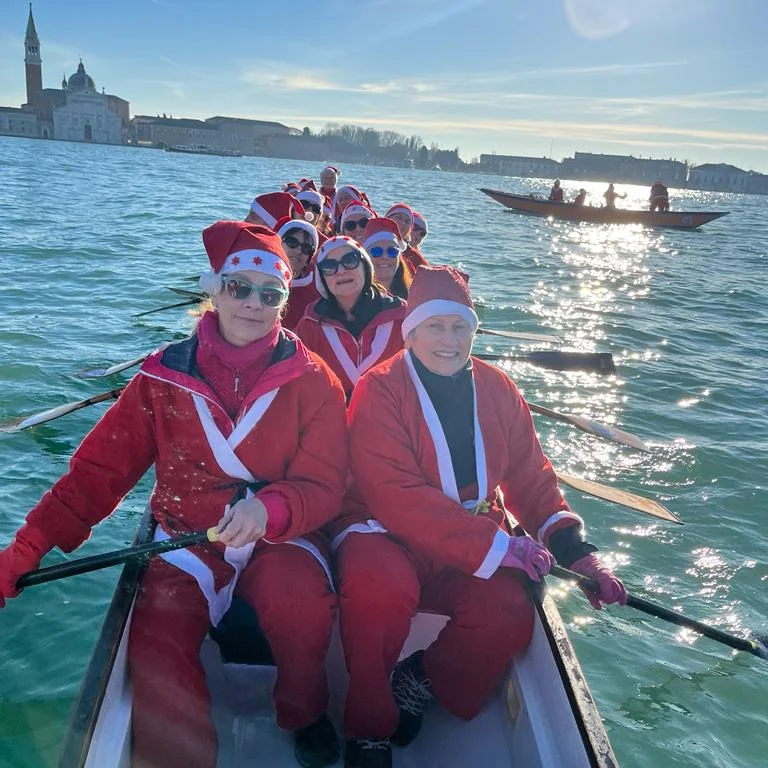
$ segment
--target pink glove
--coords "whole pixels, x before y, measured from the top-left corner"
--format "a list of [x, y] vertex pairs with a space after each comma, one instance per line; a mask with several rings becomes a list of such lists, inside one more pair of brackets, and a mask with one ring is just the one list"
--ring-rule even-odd
[[26, 524], [20, 530], [10, 545], [0, 552], [0, 608], [4, 607], [6, 599], [16, 597], [19, 593], [16, 588], [16, 583], [19, 577], [27, 572], [38, 568], [41, 560], [49, 549], [43, 537], [35, 529]]
[[625, 605], [627, 601], [627, 593], [623, 584], [608, 567], [602, 564], [595, 554], [591, 553], [583, 557], [571, 564], [570, 570], [593, 579], [600, 587], [599, 595], [582, 587], [583, 591], [593, 608], [600, 610], [603, 604], [619, 603], [621, 605]]
[[525, 572], [531, 580], [538, 582], [548, 573], [554, 563], [554, 559], [547, 549], [529, 537], [525, 536], [511, 537], [509, 542], [507, 552], [501, 562], [501, 566], [516, 568]]

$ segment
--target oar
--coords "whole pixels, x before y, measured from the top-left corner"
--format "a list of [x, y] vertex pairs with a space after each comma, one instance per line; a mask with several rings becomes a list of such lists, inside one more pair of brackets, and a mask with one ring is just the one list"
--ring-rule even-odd
[[[688, 628], [700, 634], [737, 650], [748, 652], [763, 659], [768, 659], [768, 637], [760, 635], [753, 639], [740, 638], [660, 605], [628, 593], [627, 605], [643, 612], [674, 624]], [[549, 573], [558, 578], [575, 582], [589, 590], [599, 594], [599, 587], [595, 581], [582, 575], [558, 566], [553, 566]]]
[[136, 558], [147, 558], [171, 551], [210, 541], [214, 542], [217, 538], [217, 528], [213, 527], [205, 531], [200, 531], [182, 535], [162, 541], [148, 543], [87, 557], [25, 573], [17, 580], [16, 587], [20, 589], [121, 564]]
[[486, 328], [478, 328], [478, 333], [481, 334], [518, 340], [545, 343], [550, 343], [557, 344], [562, 343], [562, 339], [553, 335], [508, 331], [494, 330]]
[[583, 417], [576, 415], [561, 413], [535, 403], [528, 402], [529, 409], [533, 412], [561, 422], [570, 424], [582, 431], [624, 445], [646, 452], [650, 452], [650, 448], [641, 440], [637, 436], [614, 427]]
[[205, 294], [199, 291], [194, 291], [186, 289], [168, 286], [166, 286], [166, 289], [178, 295], [182, 296], [199, 298], [201, 300], [207, 297]]
[[682, 525], [682, 521], [672, 512], [657, 502], [642, 496], [586, 479], [573, 476], [556, 470], [557, 477], [560, 482], [584, 493], [652, 516]]
[[611, 375], [617, 373], [611, 353], [594, 353], [545, 350], [537, 351], [518, 356], [505, 355], [494, 353], [473, 353], [474, 357], [485, 360], [504, 362], [524, 361], [550, 370], [569, 371], [579, 370], [606, 375]]
[[118, 398], [124, 388], [118, 388], [89, 398], [55, 407], [34, 415], [19, 418], [0, 424], [0, 432], [9, 433], [24, 430], [53, 420], [88, 406]]
[[198, 297], [170, 305], [168, 305], [142, 312], [134, 315], [133, 317], [136, 318], [148, 315], [154, 313], [199, 303]]
[[81, 371], [78, 375], [82, 378], [93, 378], [104, 377], [116, 374], [140, 364], [146, 359], [147, 355], [144, 355], [125, 362], [115, 364], [107, 368], [94, 368]]

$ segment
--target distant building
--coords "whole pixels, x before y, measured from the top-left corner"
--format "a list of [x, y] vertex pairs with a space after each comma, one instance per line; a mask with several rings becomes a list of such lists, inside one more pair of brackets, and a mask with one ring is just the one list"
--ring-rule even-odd
[[695, 166], [691, 169], [688, 187], [694, 189], [744, 193], [748, 191], [750, 176], [748, 172], [729, 164], [719, 163], [717, 164], [704, 164]]
[[480, 166], [483, 171], [500, 175], [517, 176], [533, 176], [543, 178], [555, 177], [560, 175], [561, 164], [553, 159], [542, 157], [513, 156], [492, 154], [481, 154], [480, 159]]
[[746, 192], [753, 194], [768, 194], [768, 175], [749, 170], [748, 175]]
[[97, 91], [94, 79], [86, 72], [82, 60], [75, 73], [63, 81], [61, 89], [43, 88], [41, 48], [30, 5], [25, 40], [25, 74], [27, 102], [20, 108], [29, 118], [20, 117], [16, 108], [0, 108], [0, 133], [77, 141], [120, 144], [127, 139], [129, 123], [129, 102], [116, 96]]
[[217, 149], [235, 150], [248, 155], [262, 154], [264, 138], [275, 136], [288, 136], [292, 129], [280, 123], [275, 122], [216, 116], [204, 120], [138, 115], [131, 120], [131, 139], [136, 144], [152, 146], [204, 145]]
[[650, 185], [657, 180], [663, 181], [668, 187], [677, 186], [684, 186], [688, 176], [689, 168], [687, 164], [679, 161], [647, 158], [638, 158], [630, 156], [576, 152], [573, 157], [563, 161], [562, 176], [570, 179]]

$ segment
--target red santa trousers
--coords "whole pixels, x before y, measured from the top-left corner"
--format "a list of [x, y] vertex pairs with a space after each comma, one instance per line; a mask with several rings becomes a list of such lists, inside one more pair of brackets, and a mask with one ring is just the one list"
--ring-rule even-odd
[[508, 667], [514, 655], [525, 649], [530, 642], [533, 626], [533, 606], [516, 571], [502, 568], [487, 580], [435, 563], [410, 551], [385, 534], [350, 533], [337, 550], [340, 626], [349, 678], [344, 720], [347, 738], [386, 738], [392, 735], [398, 722], [398, 710], [391, 692], [390, 677], [410, 628], [410, 620], [420, 608], [444, 614], [451, 618], [434, 643], [424, 652], [423, 665], [437, 699], [450, 714], [468, 720], [479, 712]]
[[[129, 638], [128, 654], [133, 690], [133, 768], [215, 768], [218, 740], [211, 718], [211, 703], [199, 652], [210, 625], [207, 601], [192, 576], [156, 557], [147, 569], [136, 603]], [[323, 569], [310, 553], [296, 545], [282, 544], [259, 547], [239, 578], [236, 593], [254, 607], [278, 668], [274, 694], [278, 726], [292, 731], [310, 724], [326, 711], [328, 700], [325, 660], [335, 616], [336, 599]]]

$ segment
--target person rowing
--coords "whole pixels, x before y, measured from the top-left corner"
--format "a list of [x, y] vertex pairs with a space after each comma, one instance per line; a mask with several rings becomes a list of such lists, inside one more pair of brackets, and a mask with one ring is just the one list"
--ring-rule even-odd
[[293, 733], [297, 761], [303, 766], [328, 766], [339, 758], [338, 740], [326, 713], [329, 698], [324, 664], [337, 606], [323, 540], [317, 529], [337, 514], [348, 475], [344, 391], [326, 364], [280, 326], [279, 315], [288, 295], [292, 271], [278, 235], [261, 226], [223, 220], [207, 228], [202, 236], [212, 269], [200, 282], [212, 299], [212, 308], [202, 315], [192, 336], [154, 352], [75, 452], [68, 471], [33, 509], [8, 548], [0, 553], [0, 605], [17, 594], [15, 583], [22, 573], [37, 568], [44, 555], [55, 547], [70, 553], [88, 539], [92, 527], [110, 514], [153, 464], [157, 480], [149, 502], [157, 541], [216, 525], [218, 542], [170, 552], [151, 560], [144, 573], [133, 612], [127, 650], [132, 689], [133, 766], [144, 768], [215, 768], [218, 743], [199, 649], [211, 626], [217, 625], [236, 594], [255, 609], [278, 666], [273, 695], [278, 726]]
[[323, 196], [328, 198], [332, 204], [336, 193], [336, 188], [338, 179], [341, 175], [341, 171], [335, 166], [328, 165], [320, 172], [320, 180], [321, 186], [319, 191]]
[[605, 201], [605, 207], [611, 209], [616, 209], [616, 199], [624, 199], [627, 197], [627, 193], [620, 194], [615, 191], [614, 184], [610, 183], [606, 191], [604, 192], [603, 197]]
[[323, 206], [325, 201], [324, 197], [316, 188], [313, 180], [307, 180], [296, 194], [296, 198], [302, 205], [306, 212], [312, 213], [313, 217], [311, 221], [319, 231], [323, 230], [325, 226]]
[[413, 210], [413, 217], [414, 221], [411, 233], [411, 247], [417, 249], [421, 254], [421, 245], [428, 235], [428, 225], [425, 217], [417, 211]]
[[367, 223], [361, 239], [361, 243], [370, 256], [374, 266], [374, 274], [376, 282], [392, 295], [407, 299], [409, 289], [412, 279], [411, 272], [402, 256], [407, 246], [403, 240], [397, 224], [390, 218], [373, 218]]
[[315, 286], [314, 258], [320, 243], [321, 237], [314, 225], [306, 221], [286, 218], [278, 221], [275, 228], [277, 233], [281, 238], [282, 244], [289, 261], [293, 277], [290, 284], [289, 296], [281, 320], [282, 327], [293, 331], [309, 305], [320, 297]]
[[332, 215], [332, 222], [335, 234], [344, 234], [341, 225], [341, 217], [346, 207], [354, 202], [359, 202], [364, 204], [370, 208], [371, 206], [366, 194], [355, 187], [351, 185], [344, 185], [338, 189], [333, 200]]
[[245, 218], [246, 223], [258, 225], [274, 230], [277, 221], [284, 218], [299, 219], [310, 221], [314, 218], [314, 214], [306, 212], [301, 202], [287, 192], [281, 191], [262, 194], [256, 197], [251, 204], [248, 213]]
[[361, 202], [354, 201], [347, 205], [341, 215], [340, 219], [341, 235], [355, 239], [361, 241], [366, 226], [369, 220], [376, 217], [375, 211], [367, 205]]
[[564, 195], [559, 178], [555, 180], [549, 194], [548, 200], [551, 202], [558, 202], [562, 203], [564, 199]]
[[325, 242], [317, 256], [317, 287], [321, 297], [309, 307], [296, 328], [296, 332], [306, 346], [324, 359], [339, 378], [348, 398], [361, 375], [402, 348], [401, 326], [405, 311], [405, 301], [390, 295], [375, 281], [373, 264], [366, 250], [357, 242], [349, 237], [337, 236]]
[[418, 266], [427, 265], [427, 261], [417, 248], [411, 247], [411, 237], [415, 221], [414, 213], [410, 206], [405, 203], [397, 203], [390, 208], [385, 214], [386, 218], [390, 218], [397, 224], [401, 238], [405, 244], [406, 248], [402, 255], [402, 259], [405, 263], [412, 274], [414, 274]]
[[[426, 708], [435, 700], [454, 716], [466, 720], [474, 719], [504, 675], [512, 658], [529, 646], [535, 613], [526, 585], [541, 580], [555, 561], [597, 581], [601, 593], [588, 595], [592, 605], [627, 601], [623, 584], [595, 555], [596, 548], [585, 540], [583, 521], [569, 508], [558, 487], [557, 478], [536, 437], [530, 411], [514, 383], [503, 371], [470, 356], [478, 320], [464, 276], [452, 267], [419, 267], [412, 285], [402, 331], [406, 348], [360, 378], [349, 406], [350, 466], [360, 505], [351, 508], [345, 500], [345, 515], [333, 521], [341, 631], [349, 679], [344, 715], [347, 768], [391, 767], [391, 745], [406, 746], [417, 737]], [[396, 664], [413, 616], [421, 607], [450, 617], [434, 644]]]
[[581, 188], [578, 193], [576, 197], [573, 201], [573, 206], [583, 206], [585, 202], [587, 195], [587, 189]]
[[651, 187], [649, 199], [650, 211], [657, 211], [664, 212], [669, 211], [669, 193], [667, 187], [658, 179]]

